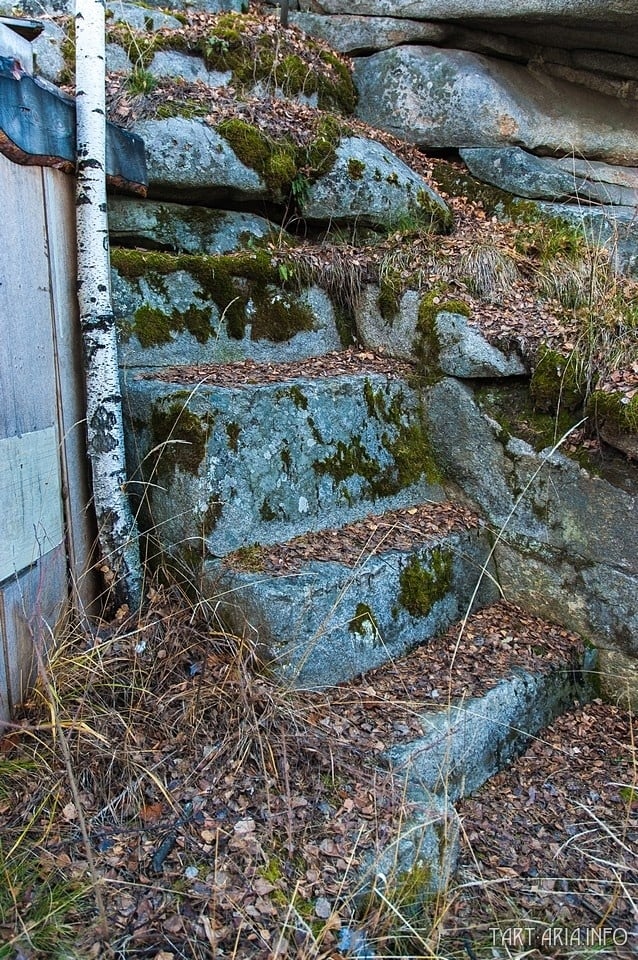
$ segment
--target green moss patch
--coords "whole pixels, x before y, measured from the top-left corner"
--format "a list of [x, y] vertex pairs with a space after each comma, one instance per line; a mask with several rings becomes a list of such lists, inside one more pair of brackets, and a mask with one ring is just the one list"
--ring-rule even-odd
[[369, 452], [359, 436], [355, 435], [348, 442], [338, 441], [333, 454], [312, 464], [316, 474], [330, 476], [337, 483], [344, 483], [356, 476], [363, 478], [367, 487], [366, 494], [374, 500], [393, 496], [405, 489], [425, 479], [429, 483], [436, 483], [440, 477], [431, 449], [423, 417], [420, 412], [413, 421], [408, 421], [403, 413], [405, 401], [404, 393], [400, 390], [389, 402], [383, 390], [375, 390], [368, 380], [364, 386], [364, 394], [369, 416], [388, 428], [381, 432], [381, 441], [383, 448], [389, 455], [389, 462], [382, 462]]
[[[275, 267], [265, 250], [213, 256], [181, 254], [113, 248], [111, 252], [111, 264], [124, 276], [130, 279], [145, 279], [152, 286], [166, 293], [166, 278], [179, 271], [184, 271], [193, 277], [199, 285], [197, 296], [216, 305], [225, 320], [229, 336], [239, 340], [244, 338], [248, 323], [251, 328], [251, 339], [284, 342], [299, 332], [314, 329], [314, 316], [309, 308], [280, 288], [281, 267]], [[168, 342], [173, 331], [187, 330], [202, 343], [211, 335], [210, 322], [205, 309], [193, 307], [183, 313], [166, 314], [142, 307], [137, 312], [131, 332], [145, 337], [145, 345]]]
[[436, 547], [430, 554], [428, 567], [415, 555], [400, 572], [400, 589], [399, 600], [402, 606], [414, 617], [424, 617], [428, 615], [436, 602], [444, 598], [451, 588], [453, 563], [452, 553]]
[[354, 617], [348, 622], [348, 631], [364, 638], [370, 638], [372, 641], [379, 637], [379, 631], [376, 619], [371, 609], [367, 604], [360, 602], [357, 605]]
[[535, 407], [541, 411], [555, 412], [561, 409], [572, 411], [582, 405], [586, 394], [586, 382], [581, 372], [577, 356], [574, 352], [567, 356], [546, 346], [540, 349], [530, 383], [530, 391]]
[[614, 432], [619, 433], [638, 434], [638, 395], [629, 398], [617, 393], [612, 393], [596, 390], [591, 394], [587, 407], [588, 413], [594, 417], [597, 423], [603, 421]]
[[201, 416], [191, 411], [181, 402], [174, 400], [167, 405], [158, 402], [153, 406], [150, 423], [151, 436], [155, 450], [152, 462], [149, 466], [151, 480], [169, 478], [178, 470], [196, 475], [205, 456], [207, 440], [214, 421], [210, 414]]
[[440, 347], [436, 327], [436, 319], [439, 313], [446, 312], [468, 317], [471, 315], [471, 310], [465, 302], [459, 299], [446, 299], [444, 287], [435, 287], [421, 299], [417, 320], [416, 335], [413, 350], [419, 364], [421, 374], [425, 377], [427, 382], [434, 382], [440, 377], [439, 361]]
[[309, 183], [313, 182], [331, 170], [336, 158], [336, 149], [345, 130], [337, 118], [327, 115], [318, 119], [312, 138], [304, 145], [297, 144], [292, 138], [283, 136], [276, 138], [262, 131], [257, 125], [238, 118], [223, 119], [216, 127], [217, 132], [226, 139], [241, 162], [258, 173], [267, 185], [272, 200], [280, 203], [288, 200], [301, 201]]
[[213, 332], [209, 310], [192, 305], [185, 311], [181, 312], [176, 309], [169, 314], [145, 304], [136, 310], [133, 323], [124, 333], [136, 335], [142, 347], [146, 348], [171, 342], [174, 335], [186, 331], [192, 335], [198, 342], [203, 344], [207, 342]]

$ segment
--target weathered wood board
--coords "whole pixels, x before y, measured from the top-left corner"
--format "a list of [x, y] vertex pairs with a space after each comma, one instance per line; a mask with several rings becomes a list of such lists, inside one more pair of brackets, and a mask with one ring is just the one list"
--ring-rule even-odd
[[[93, 531], [87, 506], [89, 497], [84, 444], [83, 382], [75, 291], [74, 179], [54, 169], [17, 165], [0, 154], [0, 195], [3, 201], [0, 222], [0, 726], [20, 699], [32, 674], [34, 642], [50, 641], [55, 624], [69, 597], [69, 582], [79, 583], [89, 565]], [[90, 588], [79, 596], [89, 602]]]

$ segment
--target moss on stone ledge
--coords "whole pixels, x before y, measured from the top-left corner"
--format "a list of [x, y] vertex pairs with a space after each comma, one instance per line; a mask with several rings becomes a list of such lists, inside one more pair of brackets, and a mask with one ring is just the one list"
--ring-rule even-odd
[[198, 415], [187, 408], [185, 403], [174, 397], [169, 399], [169, 403], [156, 402], [153, 406], [150, 421], [150, 428], [154, 449], [154, 454], [147, 466], [150, 482], [170, 478], [177, 470], [193, 474], [197, 473], [205, 455], [207, 439], [212, 428], [213, 420], [210, 414]]
[[353, 113], [358, 98], [349, 67], [344, 60], [309, 37], [304, 37], [301, 44], [298, 39], [293, 43], [287, 31], [281, 30], [275, 35], [260, 33], [260, 20], [249, 14], [226, 13], [221, 16], [206, 35], [201, 37], [200, 48], [209, 69], [232, 72], [234, 85], [245, 92], [260, 82], [280, 90], [288, 97], [317, 95], [318, 108], [327, 110], [336, 109], [345, 113]]
[[[166, 278], [180, 271], [187, 273], [199, 284], [198, 296], [204, 301], [214, 303], [225, 320], [229, 337], [240, 340], [245, 336], [247, 325], [251, 326], [251, 339], [283, 342], [299, 332], [314, 329], [314, 320], [312, 311], [280, 288], [280, 267], [275, 267], [268, 253], [262, 250], [215, 256], [181, 254], [113, 248], [111, 252], [111, 263], [127, 279], [145, 279], [151, 287], [166, 294]], [[144, 338], [144, 347], [169, 342], [173, 331], [187, 330], [202, 343], [212, 334], [205, 317], [206, 309], [193, 306], [183, 313], [166, 314], [149, 308], [138, 308], [134, 322], [127, 332]]]

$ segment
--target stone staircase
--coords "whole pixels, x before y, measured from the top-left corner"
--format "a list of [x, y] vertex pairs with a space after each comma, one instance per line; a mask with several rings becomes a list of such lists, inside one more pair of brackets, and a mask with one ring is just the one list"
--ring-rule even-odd
[[[576, 637], [546, 624], [529, 634], [527, 614], [503, 606], [492, 522], [470, 510], [449, 476], [441, 476], [431, 438], [428, 407], [437, 405], [437, 446], [453, 447], [460, 423], [472, 425], [463, 386], [423, 388], [444, 372], [434, 350], [430, 370], [382, 354], [355, 348], [359, 332], [345, 329], [339, 307], [319, 284], [295, 279], [264, 248], [265, 220], [247, 227], [248, 212], [211, 211], [203, 194], [198, 208], [172, 202], [180, 193], [152, 174], [153, 200], [112, 203], [113, 299], [118, 320], [130, 488], [148, 544], [148, 556], [182, 576], [208, 600], [228, 627], [257, 644], [264, 666], [285, 683], [310, 691], [335, 688], [344, 697], [351, 682], [384, 689], [390, 714], [399, 700], [404, 706], [379, 759], [404, 779], [414, 815], [384, 857], [407, 868], [423, 856], [431, 866], [431, 887], [442, 885], [454, 864], [457, 828], [453, 805], [526, 749], [528, 742], [558, 714], [593, 696], [594, 657]], [[499, 356], [500, 374], [494, 374], [493, 349], [482, 343], [480, 361], [461, 377], [520, 375]], [[400, 318], [377, 324], [381, 334], [404, 340], [408, 356], [414, 344]], [[212, 241], [214, 220], [239, 218], [221, 246]], [[358, 190], [366, 165], [350, 160], [349, 177]], [[493, 489], [493, 499], [508, 512], [510, 490]], [[463, 473], [463, 448], [446, 452]], [[496, 442], [484, 423], [486, 449]], [[378, 290], [365, 293], [378, 305]]]
[[[314, 691], [362, 681], [386, 686], [388, 701], [406, 698], [410, 720], [399, 724], [379, 760], [405, 779], [413, 813], [374, 869], [428, 860], [432, 888], [444, 884], [455, 863], [457, 828], [453, 805], [526, 749], [528, 742], [557, 715], [592, 696], [592, 657], [575, 637], [546, 624], [547, 644], [531, 650], [522, 612], [507, 615], [507, 629], [498, 629], [504, 615], [489, 526], [463, 503], [450, 498], [431, 451], [424, 395], [411, 365], [353, 349], [333, 351], [336, 326], [312, 313], [312, 330], [293, 332], [286, 340], [255, 339], [249, 324], [233, 344], [241, 359], [227, 361], [228, 334], [202, 342], [178, 322], [159, 345], [138, 336], [145, 296], [162, 295], [162, 316], [184, 317], [194, 302], [196, 288], [183, 271], [157, 284], [157, 254], [148, 254], [146, 276], [138, 260], [135, 291], [119, 270], [126, 252], [114, 250], [116, 309], [120, 316], [126, 425], [131, 484], [152, 554], [194, 583], [230, 628], [256, 642], [266, 669], [274, 670], [282, 683]], [[512, 615], [521, 623], [513, 633]]]

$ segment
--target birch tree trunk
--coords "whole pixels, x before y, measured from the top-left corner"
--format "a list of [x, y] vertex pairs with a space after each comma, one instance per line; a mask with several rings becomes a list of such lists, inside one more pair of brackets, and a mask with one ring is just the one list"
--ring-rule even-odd
[[111, 300], [105, 161], [106, 138], [105, 75], [105, 0], [76, 0], [75, 14], [76, 46], [77, 176], [76, 213], [77, 235], [77, 289], [85, 359], [88, 447], [92, 471], [94, 502], [98, 525], [99, 547], [103, 564], [109, 568], [116, 601], [137, 609], [141, 602], [142, 578], [137, 527], [125, 492], [126, 476], [121, 398], [118, 372], [116, 332]]

